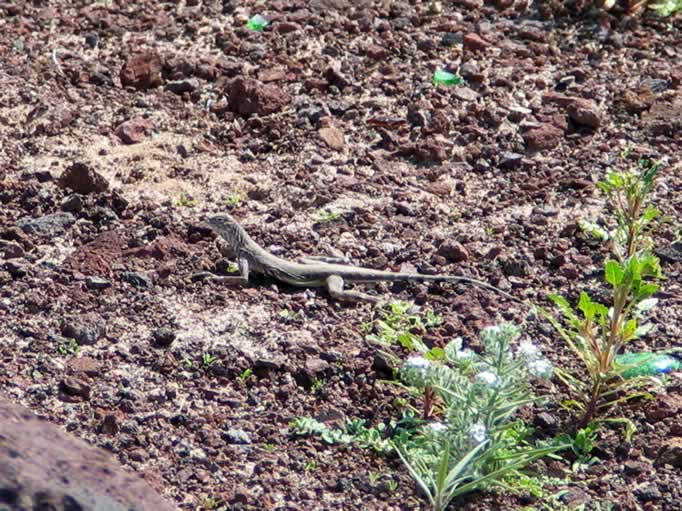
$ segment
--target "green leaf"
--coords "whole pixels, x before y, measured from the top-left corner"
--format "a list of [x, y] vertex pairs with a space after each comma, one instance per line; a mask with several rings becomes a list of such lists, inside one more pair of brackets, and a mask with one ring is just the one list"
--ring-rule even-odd
[[615, 287], [623, 282], [624, 272], [620, 265], [617, 261], [611, 260], [607, 260], [605, 267], [605, 276], [608, 283]]
[[609, 232], [598, 224], [590, 221], [584, 220], [579, 221], [579, 226], [583, 232], [589, 233], [591, 235], [595, 238], [602, 241], [607, 241], [610, 237]]
[[582, 291], [579, 300], [578, 305], [578, 309], [582, 311], [586, 319], [593, 321], [596, 311], [595, 306], [588, 294], [584, 291]]
[[434, 347], [425, 353], [424, 356], [427, 360], [436, 361], [440, 361], [445, 360], [445, 352], [442, 348]]
[[651, 296], [657, 292], [659, 287], [656, 283], [641, 283], [636, 290], [634, 301], [644, 301]]
[[571, 307], [569, 303], [563, 296], [555, 294], [548, 295], [550, 300], [554, 302], [564, 315], [567, 319], [577, 321], [578, 319]]
[[637, 320], [633, 318], [626, 322], [623, 328], [622, 335], [623, 340], [627, 341], [633, 338], [637, 329]]
[[648, 223], [660, 216], [660, 211], [656, 208], [650, 205], [649, 205], [644, 212], [642, 216], [643, 220], [644, 220]]

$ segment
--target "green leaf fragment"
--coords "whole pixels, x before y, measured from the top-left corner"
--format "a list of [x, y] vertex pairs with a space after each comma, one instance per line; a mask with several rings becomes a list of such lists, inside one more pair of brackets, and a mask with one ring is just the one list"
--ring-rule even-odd
[[262, 31], [269, 24], [269, 20], [258, 14], [252, 17], [245, 25], [250, 29], [256, 31]]
[[449, 86], [458, 85], [463, 83], [463, 79], [457, 75], [444, 70], [435, 70], [433, 77], [433, 81], [435, 85], [445, 85]]

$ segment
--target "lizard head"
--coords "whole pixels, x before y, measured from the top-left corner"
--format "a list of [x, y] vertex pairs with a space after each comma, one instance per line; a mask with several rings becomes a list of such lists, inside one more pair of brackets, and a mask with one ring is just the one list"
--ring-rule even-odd
[[233, 242], [240, 239], [242, 230], [241, 227], [235, 219], [227, 213], [222, 213], [209, 217], [207, 220], [208, 225], [229, 242]]

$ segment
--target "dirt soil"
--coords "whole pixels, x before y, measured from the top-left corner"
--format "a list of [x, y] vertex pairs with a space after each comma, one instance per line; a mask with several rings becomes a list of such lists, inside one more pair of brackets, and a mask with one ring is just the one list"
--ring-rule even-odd
[[[256, 276], [247, 288], [235, 288], [199, 279], [202, 271], [227, 272], [225, 252], [202, 221], [208, 213], [230, 210], [261, 245], [284, 257], [341, 252], [360, 265], [382, 269], [467, 275], [485, 280], [522, 298], [547, 304], [546, 294], [558, 291], [574, 300], [582, 289], [602, 290], [600, 270], [606, 251], [579, 233], [579, 218], [606, 218], [595, 183], [627, 144], [636, 156], [666, 159], [653, 201], [668, 219], [655, 235], [667, 277], [654, 318], [655, 329], [632, 349], [663, 349], [682, 345], [682, 251], [676, 242], [682, 208], [682, 35], [680, 19], [629, 18], [621, 14], [575, 16], [504, 0], [488, 5], [479, 0], [432, 2], [313, 1], [36, 1], [0, 3], [0, 391], [90, 443], [108, 450], [181, 509], [204, 509], [353, 510], [427, 509], [399, 461], [358, 449], [325, 445], [314, 438], [291, 438], [287, 423], [296, 416], [312, 416], [333, 425], [346, 417], [367, 418], [373, 425], [399, 415], [399, 390], [380, 381], [386, 376], [362, 327], [377, 314], [371, 305], [338, 304], [319, 290], [296, 289]], [[682, 382], [673, 375], [666, 393], [618, 409], [639, 428], [631, 444], [616, 429], [605, 431], [596, 453], [601, 461], [580, 474], [570, 473], [571, 460], [537, 464], [542, 473], [569, 480], [549, 487], [567, 505], [631, 510], [678, 509], [682, 500]], [[394, 284], [368, 290], [435, 309], [446, 321], [425, 338], [436, 347], [459, 335], [474, 348], [480, 328], [501, 321], [524, 321], [525, 309], [488, 291], [464, 285]], [[540, 508], [541, 502], [525, 491], [517, 495], [473, 494], [452, 507], [471, 510]], [[548, 325], [529, 320], [525, 330], [558, 366], [576, 368], [574, 359]], [[546, 437], [567, 428], [572, 420], [556, 406], [526, 414]], [[435, 69], [458, 71], [466, 81], [460, 86], [433, 86]], [[262, 33], [243, 27], [258, 12], [272, 21]], [[569, 396], [557, 381], [540, 388], [559, 402]]]

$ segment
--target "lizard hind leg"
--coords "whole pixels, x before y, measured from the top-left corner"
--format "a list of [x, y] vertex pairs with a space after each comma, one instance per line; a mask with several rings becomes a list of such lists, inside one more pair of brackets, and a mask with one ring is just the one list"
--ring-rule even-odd
[[332, 275], [326, 278], [326, 287], [331, 297], [339, 301], [360, 302], [381, 303], [381, 299], [377, 297], [354, 290], [344, 290], [343, 288], [344, 282], [342, 277], [338, 275]]

